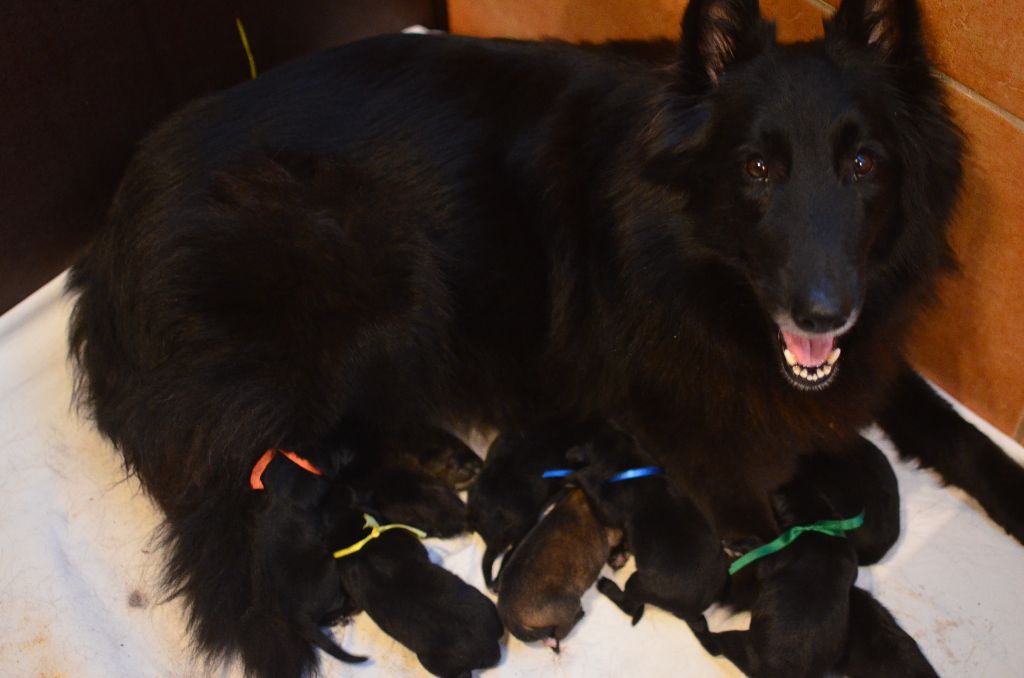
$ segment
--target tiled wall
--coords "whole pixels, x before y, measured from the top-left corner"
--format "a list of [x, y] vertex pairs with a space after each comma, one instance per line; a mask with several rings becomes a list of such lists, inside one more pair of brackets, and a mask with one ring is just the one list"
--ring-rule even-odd
[[[911, 355], [918, 369], [1005, 432], [1024, 442], [1024, 7], [1018, 2], [969, 4], [959, 0], [921, 0], [926, 30], [935, 59], [949, 87], [949, 101], [970, 142], [965, 192], [953, 230], [953, 243], [961, 262], [962, 273], [941, 285], [941, 305], [928, 313], [914, 335]], [[614, 38], [676, 37], [684, 0], [448, 0], [451, 31], [471, 35], [529, 38], [554, 37], [593, 41]], [[821, 17], [833, 9], [823, 0], [761, 0], [762, 11], [777, 22], [780, 41], [804, 39], [821, 35]]]

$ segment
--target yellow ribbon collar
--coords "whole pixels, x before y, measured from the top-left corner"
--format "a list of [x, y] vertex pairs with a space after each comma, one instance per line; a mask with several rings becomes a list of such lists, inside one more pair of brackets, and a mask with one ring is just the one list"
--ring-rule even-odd
[[364, 529], [370, 529], [370, 533], [359, 541], [349, 546], [334, 552], [332, 557], [339, 559], [353, 554], [361, 550], [366, 544], [380, 536], [384, 532], [393, 529], [403, 529], [412, 533], [422, 540], [428, 535], [424, 531], [408, 525], [400, 524], [389, 524], [381, 526], [378, 521], [368, 514], [364, 514]]

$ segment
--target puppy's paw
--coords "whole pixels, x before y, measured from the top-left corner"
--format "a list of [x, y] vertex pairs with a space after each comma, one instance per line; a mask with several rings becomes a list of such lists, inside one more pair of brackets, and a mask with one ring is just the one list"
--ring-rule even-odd
[[745, 537], [726, 540], [722, 540], [722, 548], [727, 557], [731, 559], [735, 559], [758, 547], [762, 544], [761, 540], [755, 537]]

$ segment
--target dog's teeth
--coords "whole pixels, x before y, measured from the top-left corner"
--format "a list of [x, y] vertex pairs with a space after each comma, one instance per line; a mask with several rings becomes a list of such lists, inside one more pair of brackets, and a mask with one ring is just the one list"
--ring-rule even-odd
[[798, 376], [800, 375], [801, 369], [798, 365], [793, 365], [792, 368], [793, 373]]
[[793, 366], [797, 364], [797, 359], [793, 353], [788, 349], [784, 349], [783, 352], [784, 358], [789, 366]]
[[820, 366], [816, 371], [815, 377], [819, 379], [822, 378], [827, 375], [826, 374]]
[[799, 370], [799, 374], [802, 378], [807, 379], [809, 374], [807, 370], [803, 368]]
[[830, 374], [832, 370], [832, 366], [829, 364], [825, 364], [821, 369], [821, 370], [824, 375], [828, 375]]
[[840, 356], [841, 350], [840, 348], [835, 348], [829, 355], [826, 362], [830, 365], [834, 365], [838, 360]]

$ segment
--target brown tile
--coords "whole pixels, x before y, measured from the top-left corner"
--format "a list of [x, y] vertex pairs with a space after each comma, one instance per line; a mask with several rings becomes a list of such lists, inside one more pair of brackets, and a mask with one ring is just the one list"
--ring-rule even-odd
[[[590, 0], [585, 3], [574, 0], [519, 0], [512, 4], [505, 0], [449, 0], [449, 21], [452, 32], [480, 36], [496, 36], [535, 39], [554, 37], [571, 41], [596, 41], [617, 38], [678, 37], [680, 20], [686, 3], [675, 0]], [[764, 0], [761, 4], [765, 14], [778, 20], [779, 38], [786, 41], [813, 37], [821, 34], [821, 13], [818, 7], [803, 0]]]
[[[924, 26], [933, 57], [942, 71], [1019, 117], [1024, 118], [1024, 7], [1019, 0], [998, 2], [991, 0], [969, 2], [965, 0], [919, 0], [922, 10]], [[837, 7], [839, 0], [824, 0]]]
[[642, 3], [629, 0], [594, 0], [584, 3], [573, 0], [518, 0], [514, 4], [504, 0], [449, 0], [449, 21], [452, 32], [474, 35], [511, 37], [528, 39], [557, 38], [573, 41], [591, 41], [619, 38], [678, 37], [678, 30], [683, 4], [672, 0], [647, 0]]
[[966, 169], [966, 188], [952, 232], [952, 242], [961, 263], [962, 273], [943, 282], [940, 288], [942, 303], [923, 317], [910, 349], [913, 361], [927, 376], [1009, 435], [1014, 435], [1024, 406], [1024, 193], [1021, 189], [1021, 179], [1024, 175], [1024, 129], [960, 91], [951, 91], [950, 102], [970, 141], [971, 153]]

